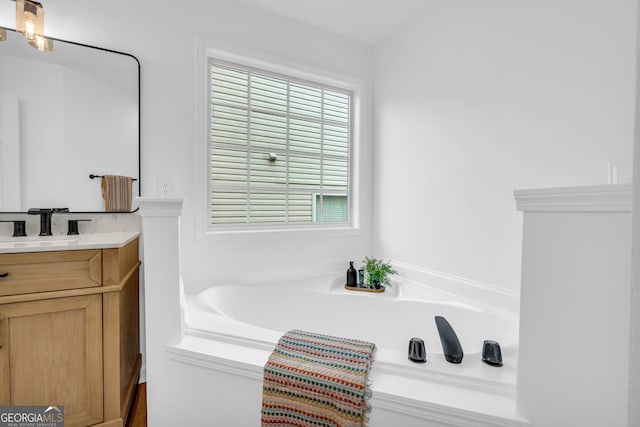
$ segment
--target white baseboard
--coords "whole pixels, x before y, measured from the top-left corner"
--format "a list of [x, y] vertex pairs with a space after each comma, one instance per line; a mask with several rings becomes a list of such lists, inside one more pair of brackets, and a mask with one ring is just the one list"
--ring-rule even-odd
[[138, 383], [145, 383], [146, 381], [146, 368], [144, 365], [144, 361], [140, 371]]
[[516, 313], [519, 312], [520, 303], [519, 294], [516, 292], [492, 285], [445, 273], [435, 271], [397, 261], [391, 261], [391, 263], [398, 271], [401, 278], [433, 287], [445, 292], [493, 306]]

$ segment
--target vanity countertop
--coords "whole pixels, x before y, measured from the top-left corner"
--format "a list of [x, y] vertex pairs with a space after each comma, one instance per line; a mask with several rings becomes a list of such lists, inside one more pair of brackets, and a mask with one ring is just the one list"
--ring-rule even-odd
[[108, 232], [106, 233], [83, 234], [77, 235], [62, 235], [41, 237], [39, 236], [17, 237], [6, 237], [0, 238], [0, 254], [11, 253], [55, 251], [113, 248], [119, 248], [124, 246], [139, 236], [140, 232]]

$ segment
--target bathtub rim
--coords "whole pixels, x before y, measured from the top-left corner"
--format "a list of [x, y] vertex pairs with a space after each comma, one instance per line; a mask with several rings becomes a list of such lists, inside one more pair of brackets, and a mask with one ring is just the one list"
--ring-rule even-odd
[[[482, 409], [475, 410], [444, 402], [437, 402], [422, 399], [418, 396], [408, 397], [400, 394], [378, 389], [375, 376], [393, 376], [379, 371], [372, 371], [372, 382], [373, 396], [371, 402], [374, 408], [396, 413], [425, 421], [433, 421], [461, 427], [527, 427], [531, 424], [518, 412], [516, 396], [505, 396], [473, 390], [461, 389], [461, 393], [469, 395], [468, 399], [477, 399], [487, 404], [475, 404]], [[239, 347], [238, 345], [187, 334], [180, 343], [166, 346], [169, 357], [172, 361], [255, 381], [261, 382], [263, 378], [263, 368], [270, 351], [242, 348], [243, 358], [229, 358], [228, 348]], [[485, 408], [493, 408], [493, 413]]]
[[[516, 384], [512, 383], [496, 381], [490, 379], [465, 376], [459, 374], [429, 369], [416, 369], [434, 362], [429, 360], [426, 365], [407, 366], [394, 363], [376, 357], [373, 366], [376, 371], [405, 378], [411, 378], [434, 382], [444, 385], [467, 388], [475, 391], [515, 398], [516, 394]], [[189, 336], [249, 348], [256, 350], [271, 352], [276, 345], [267, 341], [254, 340], [249, 338], [194, 328], [185, 327], [185, 336]], [[385, 351], [385, 349], [378, 349], [376, 352]]]

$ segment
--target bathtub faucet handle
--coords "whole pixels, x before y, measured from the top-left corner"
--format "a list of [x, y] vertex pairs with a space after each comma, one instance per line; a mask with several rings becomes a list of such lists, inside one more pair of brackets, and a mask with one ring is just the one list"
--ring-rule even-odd
[[422, 339], [414, 337], [409, 341], [408, 358], [412, 361], [418, 363], [425, 363], [427, 359], [426, 358], [426, 350], [424, 342]]

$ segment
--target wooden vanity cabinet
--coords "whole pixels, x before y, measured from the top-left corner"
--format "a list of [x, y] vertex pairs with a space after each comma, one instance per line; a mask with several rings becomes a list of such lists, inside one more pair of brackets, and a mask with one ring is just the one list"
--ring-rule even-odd
[[138, 238], [119, 248], [97, 249], [71, 251], [0, 254], [0, 281], [0, 405], [64, 405], [65, 427], [94, 426], [116, 427], [125, 425], [140, 370], [141, 360], [139, 349]]

